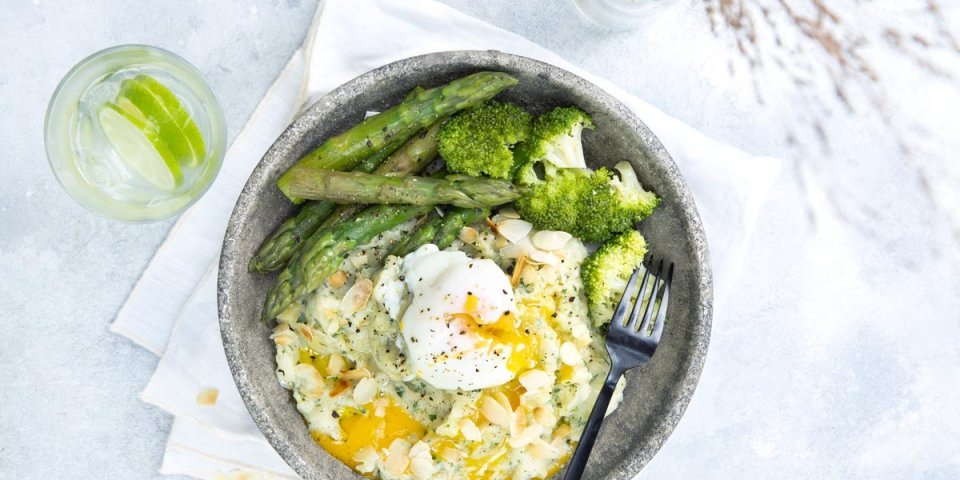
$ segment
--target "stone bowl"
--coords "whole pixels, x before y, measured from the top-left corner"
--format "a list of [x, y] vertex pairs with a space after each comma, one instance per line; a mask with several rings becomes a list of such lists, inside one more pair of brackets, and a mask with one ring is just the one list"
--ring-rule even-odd
[[696, 206], [674, 161], [647, 126], [614, 97], [584, 79], [552, 65], [527, 58], [493, 51], [453, 51], [414, 57], [391, 63], [355, 78], [321, 98], [292, 123], [266, 153], [242, 190], [228, 225], [221, 253], [218, 284], [219, 318], [225, 352], [238, 388], [256, 424], [281, 457], [304, 479], [356, 479], [360, 477], [313, 442], [289, 392], [280, 386], [275, 375], [275, 347], [268, 337], [272, 330], [259, 319], [264, 298], [275, 276], [249, 273], [246, 265], [263, 239], [295, 210], [273, 184], [282, 172], [323, 140], [361, 121], [366, 111], [381, 111], [398, 102], [415, 86], [432, 87], [480, 70], [498, 70], [516, 76], [521, 82], [497, 97], [517, 103], [537, 114], [556, 106], [577, 105], [591, 114], [597, 127], [584, 134], [586, 156], [592, 167], [609, 166], [625, 158], [633, 163], [643, 184], [663, 198], [660, 208], [639, 226], [648, 241], [653, 255], [676, 263], [665, 333], [654, 359], [646, 365], [630, 372], [622, 406], [605, 421], [584, 478], [597, 479], [631, 479], [654, 456], [680, 419], [695, 389], [707, 351], [712, 313], [712, 283], [706, 242]]

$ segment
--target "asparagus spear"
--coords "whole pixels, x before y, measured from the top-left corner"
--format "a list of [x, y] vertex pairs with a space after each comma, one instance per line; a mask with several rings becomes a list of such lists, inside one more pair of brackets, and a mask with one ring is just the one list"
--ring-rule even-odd
[[360, 160], [386, 145], [394, 138], [408, 136], [444, 117], [459, 110], [471, 107], [491, 98], [504, 89], [517, 83], [516, 78], [501, 72], [479, 72], [453, 81], [444, 86], [424, 90], [412, 98], [367, 119], [343, 133], [330, 138], [303, 158], [280, 177], [277, 184], [287, 197], [298, 204], [303, 200], [288, 191], [289, 182], [298, 170], [307, 167], [335, 170], [348, 170]]
[[312, 238], [308, 249], [301, 251], [297, 261], [287, 266], [278, 278], [277, 284], [269, 291], [263, 312], [263, 319], [268, 320], [275, 318], [296, 302], [301, 300], [318, 287], [337, 269], [347, 253], [358, 246], [367, 243], [377, 235], [406, 221], [429, 212], [431, 207], [427, 206], [392, 205], [377, 205], [364, 210], [352, 219], [328, 230], [317, 231]]
[[403, 257], [425, 244], [432, 242], [437, 233], [440, 229], [445, 217], [440, 216], [434, 212], [429, 216], [427, 220], [408, 236], [398, 243], [390, 250], [389, 255]]
[[[296, 215], [290, 218], [280, 225], [261, 245], [257, 252], [251, 259], [248, 265], [249, 271], [262, 272], [274, 271], [283, 267], [300, 247], [301, 241], [307, 238], [316, 231], [321, 224], [337, 207], [335, 203], [327, 201], [312, 200], [305, 203]], [[401, 142], [395, 142], [367, 158], [356, 167], [357, 171], [369, 172], [374, 170], [382, 161], [400, 147]]]
[[334, 201], [338, 203], [364, 203], [426, 205], [447, 204], [466, 208], [495, 206], [510, 202], [520, 197], [521, 193], [510, 181], [457, 175], [450, 175], [443, 179], [412, 176], [394, 177], [354, 172], [339, 172], [309, 168], [301, 168], [290, 178], [289, 191], [302, 198]]
[[[438, 149], [437, 138], [441, 124], [446, 120], [444, 118], [439, 120], [418, 135], [412, 138], [404, 148], [399, 151], [373, 172], [377, 174], [400, 177], [417, 173], [424, 168], [436, 157]], [[352, 205], [341, 205], [321, 224], [320, 228], [326, 228], [337, 224], [359, 212], [368, 205], [354, 204]]]
[[[319, 228], [325, 228], [358, 212], [362, 206], [338, 206], [333, 202], [314, 200], [305, 203], [298, 214], [285, 222], [264, 242], [249, 264], [249, 270], [263, 272], [274, 271], [282, 268], [299, 249], [302, 241], [308, 238]], [[371, 172], [386, 175], [403, 175], [416, 173], [433, 160], [437, 153], [437, 135], [444, 118], [437, 121], [427, 129], [409, 139], [398, 149], [392, 145], [369, 157], [356, 167], [356, 171]], [[380, 163], [386, 155], [390, 156]]]

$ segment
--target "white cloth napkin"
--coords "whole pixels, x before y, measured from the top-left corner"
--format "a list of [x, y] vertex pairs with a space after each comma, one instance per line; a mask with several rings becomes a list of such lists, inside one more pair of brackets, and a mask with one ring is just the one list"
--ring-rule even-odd
[[[465, 49], [494, 49], [539, 59], [565, 68], [592, 81], [624, 102], [656, 133], [682, 170], [696, 199], [707, 233], [715, 279], [717, 307], [735, 282], [758, 213], [780, 166], [776, 159], [753, 156], [713, 140], [606, 81], [578, 69], [556, 55], [523, 38], [487, 24], [432, 1], [331, 0], [321, 4], [302, 48], [293, 56], [228, 151], [223, 171], [206, 196], [178, 220], [125, 303], [111, 329], [163, 357], [140, 398], [177, 416], [168, 441], [161, 472], [213, 479], [221, 472], [244, 472], [261, 477], [297, 478], [258, 432], [239, 396], [226, 364], [218, 330], [215, 287], [217, 256], [229, 214], [246, 179], [266, 149], [303, 107], [342, 83], [370, 69], [406, 57], [437, 51]], [[197, 394], [213, 388], [220, 392], [215, 406], [199, 406]]]

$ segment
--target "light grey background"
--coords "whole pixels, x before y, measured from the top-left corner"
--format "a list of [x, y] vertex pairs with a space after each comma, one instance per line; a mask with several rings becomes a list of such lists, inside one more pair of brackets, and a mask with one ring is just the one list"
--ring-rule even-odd
[[[717, 311], [712, 345], [701, 384], [682, 423], [640, 478], [960, 478], [960, 296], [955, 199], [943, 194], [957, 186], [956, 169], [956, 114], [960, 107], [956, 78], [925, 73], [889, 48], [872, 51], [888, 97], [887, 122], [862, 105], [872, 97], [855, 97], [852, 113], [831, 105], [821, 108], [789, 86], [769, 87], [760, 103], [728, 37], [712, 33], [701, 5], [681, 1], [632, 33], [608, 33], [586, 24], [569, 2], [449, 1], [454, 7], [539, 42], [582, 67], [607, 78], [711, 136], [752, 152], [785, 158], [783, 171], [761, 215], [737, 291]], [[170, 418], [136, 399], [156, 364], [156, 357], [105, 329], [173, 221], [149, 225], [125, 225], [97, 217], [78, 206], [60, 189], [46, 163], [42, 140], [43, 115], [49, 96], [67, 69], [92, 51], [122, 43], [152, 43], [183, 55], [203, 72], [223, 104], [232, 139], [303, 37], [316, 4], [307, 0], [162, 2], [18, 0], [4, 6], [0, 30], [0, 312], [0, 478], [156, 478]], [[922, 153], [918, 162], [899, 148], [887, 126], [892, 125]], [[830, 146], [813, 141], [808, 118], [819, 118]], [[956, 31], [959, 9], [946, 8], [947, 28]], [[909, 26], [913, 16], [895, 17]]]

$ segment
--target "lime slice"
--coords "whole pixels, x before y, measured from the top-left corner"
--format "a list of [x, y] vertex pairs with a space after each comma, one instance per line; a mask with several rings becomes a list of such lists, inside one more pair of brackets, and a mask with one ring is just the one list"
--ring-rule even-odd
[[176, 157], [184, 167], [196, 167], [205, 158], [205, 147], [202, 135], [187, 110], [173, 92], [151, 76], [142, 74], [122, 82], [118, 102], [122, 99], [132, 104], [148, 118], [159, 126], [159, 133]]
[[178, 160], [158, 133], [157, 126], [140, 118], [114, 103], [107, 102], [98, 112], [101, 128], [119, 155], [146, 180], [163, 191], [172, 191], [180, 184], [183, 178]]

